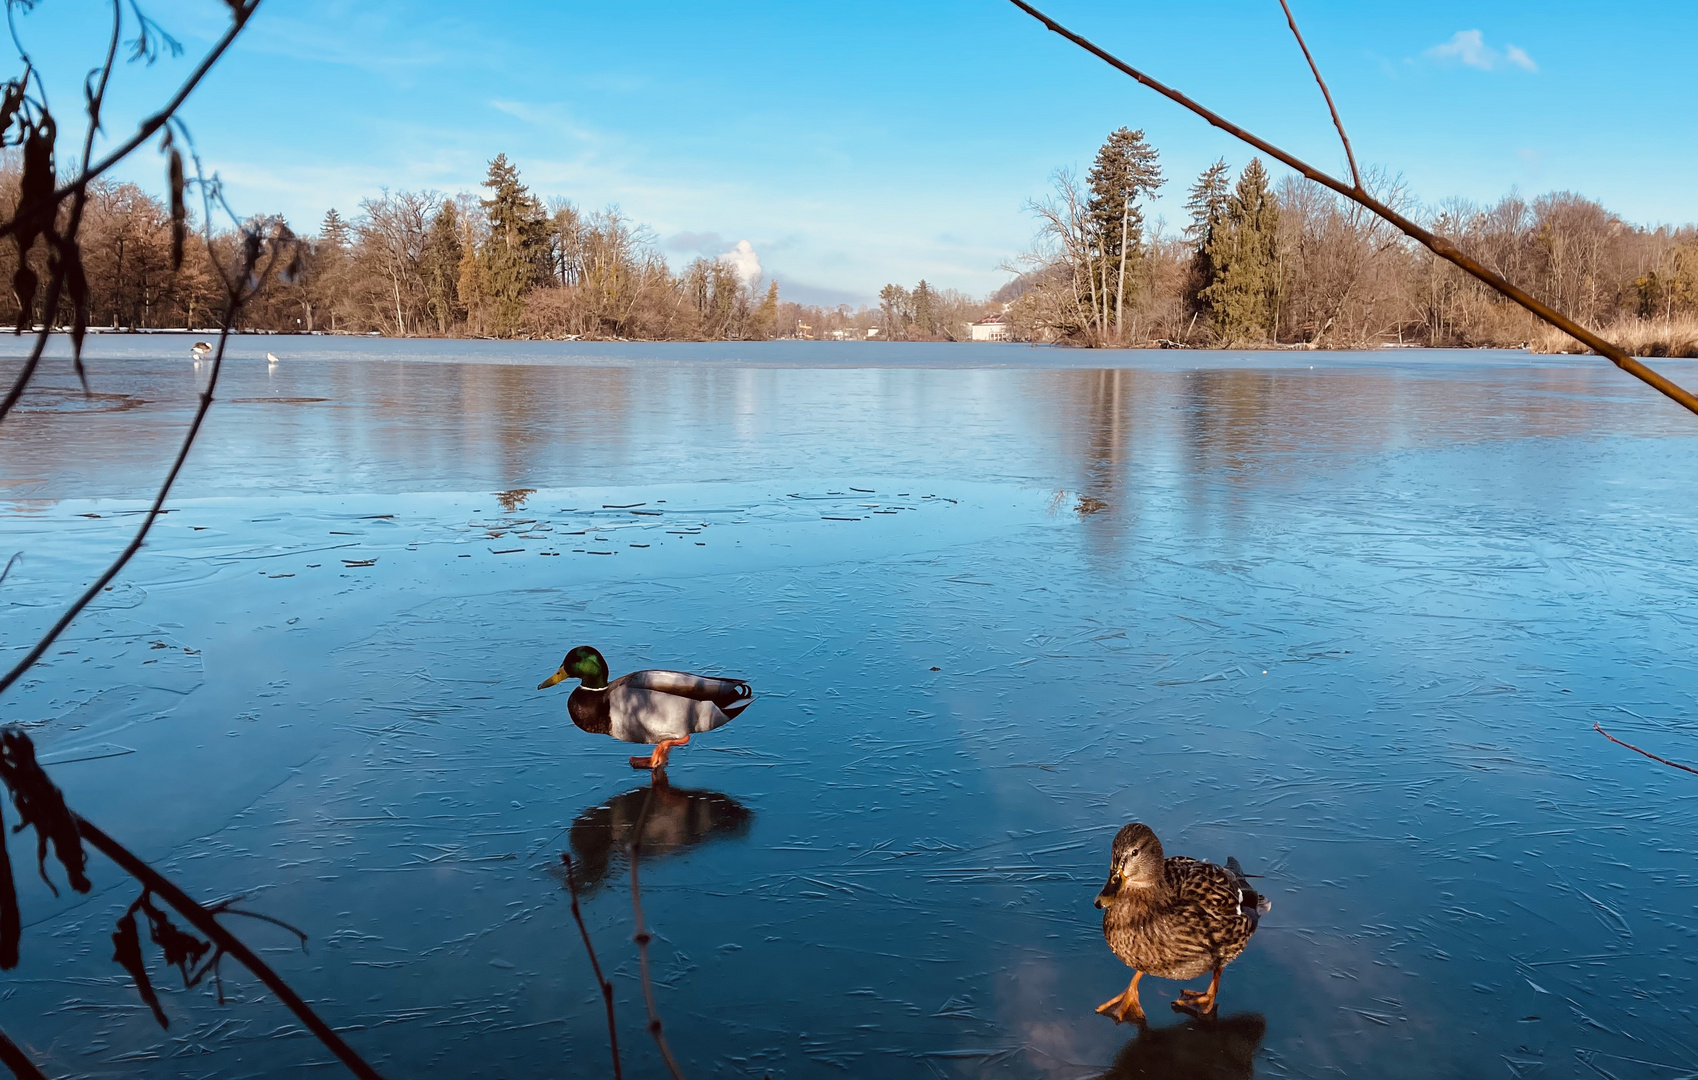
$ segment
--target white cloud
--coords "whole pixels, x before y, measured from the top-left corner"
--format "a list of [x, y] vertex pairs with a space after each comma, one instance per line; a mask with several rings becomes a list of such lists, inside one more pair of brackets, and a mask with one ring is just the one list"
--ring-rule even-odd
[[588, 143], [602, 142], [600, 133], [574, 121], [564, 106], [556, 105], [541, 105], [515, 100], [493, 99], [488, 104], [494, 109], [521, 121], [568, 138]]
[[1448, 43], [1428, 49], [1428, 55], [1436, 59], [1457, 61], [1467, 66], [1489, 70], [1496, 55], [1484, 45], [1482, 32], [1476, 29], [1457, 32]]
[[1426, 50], [1425, 55], [1431, 59], [1443, 62], [1453, 62], [1481, 70], [1490, 71], [1509, 65], [1531, 72], [1537, 71], [1537, 65], [1524, 50], [1514, 45], [1508, 45], [1501, 52], [1485, 43], [1482, 31], [1471, 29], [1459, 31], [1447, 42]]
[[761, 278], [762, 269], [759, 257], [748, 240], [740, 240], [731, 250], [720, 255], [719, 259], [733, 268], [747, 285]]
[[1508, 45], [1505, 50], [1505, 61], [1530, 72], [1537, 71], [1537, 66], [1528, 54], [1518, 46]]

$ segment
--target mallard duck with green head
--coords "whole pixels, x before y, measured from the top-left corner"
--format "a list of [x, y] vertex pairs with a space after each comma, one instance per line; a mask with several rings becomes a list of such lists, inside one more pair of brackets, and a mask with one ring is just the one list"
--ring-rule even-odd
[[1126, 991], [1096, 1009], [1117, 1021], [1146, 1021], [1138, 996], [1138, 981], [1147, 973], [1164, 979], [1187, 980], [1213, 970], [1207, 991], [1184, 990], [1172, 1007], [1200, 1017], [1214, 1014], [1222, 968], [1241, 954], [1272, 903], [1252, 889], [1236, 859], [1228, 858], [1225, 868], [1186, 857], [1165, 857], [1160, 842], [1148, 825], [1133, 822], [1123, 827], [1112, 842], [1110, 878], [1096, 899], [1095, 906], [1103, 910], [1103, 932], [1108, 945], [1135, 973]]
[[579, 729], [627, 742], [654, 745], [651, 755], [630, 758], [632, 768], [663, 769], [672, 748], [689, 743], [691, 735], [719, 728], [741, 713], [754, 699], [747, 682], [668, 670], [640, 670], [609, 681], [609, 669], [603, 656], [592, 646], [578, 646], [568, 653], [556, 672], [537, 686], [540, 691], [573, 677], [580, 681], [567, 701], [569, 716]]

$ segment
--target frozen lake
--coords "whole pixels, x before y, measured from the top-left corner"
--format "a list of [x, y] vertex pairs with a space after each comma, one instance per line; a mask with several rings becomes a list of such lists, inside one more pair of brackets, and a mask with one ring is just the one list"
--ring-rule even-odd
[[[206, 901], [235, 894], [312, 935], [308, 952], [262, 922], [231, 922], [379, 1071], [396, 1076], [607, 1075], [605, 1016], [557, 868], [565, 850], [585, 867], [584, 917], [615, 989], [626, 1075], [664, 1072], [644, 1023], [622, 842], [647, 793], [623, 746], [572, 727], [562, 689], [535, 690], [573, 644], [597, 645], [615, 671], [672, 666], [749, 679], [759, 698], [739, 719], [675, 752], [641, 868], [661, 1017], [685, 1073], [699, 1076], [1500, 1075], [1688, 1076], [1698, 1072], [1698, 779], [1606, 742], [1592, 725], [1675, 761], [1698, 765], [1698, 422], [1601, 360], [1504, 353], [1106, 353], [993, 346], [838, 344], [595, 345], [237, 338], [208, 427], [153, 538], [116, 586], [0, 705], [0, 718], [26, 723], [70, 804]], [[197, 384], [186, 338], [91, 338], [89, 401], [60, 358], [0, 430], [0, 556], [25, 552], [1, 590], [5, 648], [15, 657], [121, 546], [181, 436]], [[245, 971], [225, 964], [227, 1005], [151, 960], [171, 1029], [162, 1032], [112, 957], [111, 929], [138, 889], [98, 855], [90, 895], [47, 892], [27, 833], [9, 840], [25, 918], [21, 966], [1, 978], [0, 1026], [54, 1076], [345, 1075]], [[1242, 861], [1275, 905], [1222, 983], [1219, 1022], [1201, 1024], [1167, 1010], [1181, 984], [1146, 979], [1147, 1033], [1092, 1012], [1127, 983], [1092, 906], [1115, 830], [1131, 819], [1151, 824], [1171, 854]], [[1691, 386], [1698, 364], [1658, 362]]]

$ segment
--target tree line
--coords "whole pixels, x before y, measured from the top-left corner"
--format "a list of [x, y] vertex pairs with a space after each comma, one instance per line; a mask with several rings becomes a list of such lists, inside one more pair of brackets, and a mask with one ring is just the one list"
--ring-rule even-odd
[[[479, 193], [385, 192], [362, 201], [351, 218], [331, 210], [303, 245], [299, 263], [242, 310], [242, 329], [419, 336], [727, 340], [785, 337], [955, 341], [969, 336], [967, 324], [1005, 306], [1016, 339], [1095, 346], [1140, 345], [1346, 347], [1391, 342], [1444, 346], [1564, 344], [1521, 311], [1347, 200], [1297, 176], [1275, 180], [1255, 157], [1235, 173], [1224, 160], [1207, 167], [1187, 189], [1186, 223], [1176, 236], [1150, 214], [1150, 200], [1168, 181], [1144, 132], [1122, 128], [1108, 135], [1084, 177], [1059, 171], [1051, 195], [1030, 205], [1040, 224], [1039, 243], [1010, 269], [1018, 276], [986, 301], [927, 283], [884, 286], [875, 306], [812, 306], [783, 301], [776, 281], [746, 280], [731, 260], [700, 257], [674, 272], [650, 232], [614, 207], [592, 212], [532, 193], [504, 154], [492, 160]], [[1366, 180], [1378, 197], [1456, 241], [1468, 254], [1582, 321], [1631, 341], [1642, 354], [1698, 354], [1698, 227], [1634, 227], [1592, 200], [1565, 192], [1480, 206], [1458, 199], [1418, 208], [1397, 179], [1371, 170]], [[236, 231], [212, 234], [212, 249], [193, 243], [173, 270], [171, 208], [134, 184], [102, 180], [92, 184], [81, 232], [91, 325], [125, 330], [205, 325], [223, 293], [211, 259], [240, 243]], [[45, 318], [0, 293], [0, 318], [25, 326]], [[21, 164], [0, 159], [0, 187], [15, 201]], [[10, 280], [18, 259], [13, 245], [0, 245], [0, 276]], [[38, 245], [29, 257], [44, 276], [48, 254]]]
[[[458, 336], [632, 339], [758, 339], [798, 335], [798, 327], [847, 328], [854, 337], [879, 324], [873, 309], [821, 308], [780, 301], [777, 281], [746, 280], [728, 260], [699, 257], [674, 273], [650, 232], [614, 207], [587, 213], [566, 199], [541, 199], [523, 183], [516, 167], [501, 154], [491, 161], [481, 191], [448, 196], [432, 191], [386, 191], [362, 201], [352, 218], [330, 209], [314, 236], [303, 239], [298, 265], [241, 309], [238, 328], [284, 332], [377, 333], [393, 336]], [[90, 326], [133, 330], [205, 326], [223, 293], [212, 260], [241, 242], [238, 231], [214, 232], [208, 245], [191, 244], [173, 269], [171, 209], [137, 185], [101, 179], [91, 183], [80, 235], [90, 308]], [[10, 292], [0, 294], [0, 318], [23, 326], [46, 321], [37, 298], [26, 312]], [[0, 189], [16, 202], [22, 164], [13, 156], [0, 161]], [[10, 280], [19, 257], [13, 245], [0, 245], [0, 276]], [[39, 246], [28, 256], [43, 274], [47, 255]], [[279, 218], [256, 218], [246, 224], [283, 225]], [[54, 321], [69, 322], [69, 311], [60, 311]]]
[[[1563, 340], [1520, 309], [1411, 241], [1361, 207], [1298, 175], [1274, 181], [1261, 161], [1252, 157], [1235, 176], [1224, 159], [1207, 167], [1187, 190], [1187, 223], [1176, 237], [1146, 220], [1150, 197], [1165, 184], [1158, 153], [1141, 132], [1121, 127], [1105, 140], [1082, 183], [1072, 171], [1057, 172], [1052, 194], [1029, 205], [1040, 223], [1040, 243], [1011, 268], [1020, 275], [992, 299], [1013, 302], [1008, 317], [1019, 337], [1107, 346], [1153, 343], [1232, 347], [1280, 344], [1339, 348], [1393, 342], [1441, 346], [1520, 345], [1560, 348]], [[1640, 228], [1573, 192], [1557, 192], [1526, 200], [1512, 194], [1488, 206], [1452, 198], [1432, 207], [1417, 206], [1399, 179], [1371, 169], [1363, 179], [1377, 198], [1456, 242], [1469, 255], [1582, 322], [1635, 342], [1648, 354], [1698, 355], [1698, 226]]]

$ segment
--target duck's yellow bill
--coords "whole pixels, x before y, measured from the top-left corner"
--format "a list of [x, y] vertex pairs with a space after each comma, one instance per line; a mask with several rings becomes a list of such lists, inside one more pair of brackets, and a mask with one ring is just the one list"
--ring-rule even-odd
[[563, 664], [555, 673], [538, 685], [537, 689], [541, 690], [555, 685], [570, 677], [566, 671]]

